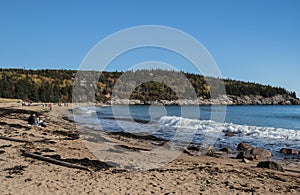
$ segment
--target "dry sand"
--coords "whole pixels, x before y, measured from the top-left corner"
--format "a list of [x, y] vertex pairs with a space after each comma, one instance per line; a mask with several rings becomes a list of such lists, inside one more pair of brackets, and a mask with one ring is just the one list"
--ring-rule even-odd
[[[139, 139], [135, 137], [98, 133], [82, 127], [78, 129], [88, 142], [78, 138], [76, 124], [66, 120], [66, 107], [59, 108], [55, 105], [53, 112], [43, 111], [41, 106], [22, 107], [17, 104], [0, 104], [0, 138], [14, 138], [10, 140], [0, 139], [0, 188], [1, 194], [300, 194], [300, 187], [299, 166], [286, 161], [282, 163], [288, 171], [280, 172], [256, 167], [258, 161], [254, 161], [247, 164], [239, 160], [226, 157], [193, 156], [183, 153], [175, 159], [165, 165], [148, 170], [124, 170], [122, 166], [109, 167], [108, 160], [110, 154], [116, 154], [116, 158], [123, 159], [122, 163], [129, 166], [133, 165], [137, 167], [147, 164], [147, 158], [133, 163], [134, 155], [129, 155], [133, 151], [143, 154], [160, 145], [160, 141]], [[23, 156], [22, 151], [30, 152], [66, 161], [86, 167], [91, 171], [81, 170], [62, 166]], [[28, 127], [27, 120], [31, 112], [41, 112], [43, 119], [47, 125], [47, 128]], [[90, 150], [94, 148], [98, 148], [97, 152], [104, 158], [99, 161]], [[162, 151], [162, 155], [170, 155], [174, 151], [164, 147]], [[16, 142], [21, 140], [25, 142]], [[124, 148], [121, 150], [117, 147]]]

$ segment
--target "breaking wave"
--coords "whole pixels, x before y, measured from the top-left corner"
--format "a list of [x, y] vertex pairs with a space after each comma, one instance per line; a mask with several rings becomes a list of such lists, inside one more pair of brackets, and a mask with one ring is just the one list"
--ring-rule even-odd
[[262, 139], [283, 139], [293, 141], [300, 141], [300, 131], [298, 130], [286, 129], [282, 128], [266, 127], [255, 126], [241, 125], [229, 123], [222, 123], [216, 122], [209, 120], [203, 120], [191, 119], [173, 116], [162, 116], [158, 122], [159, 122], [163, 129], [168, 129], [168, 130], [172, 129], [175, 131], [179, 129], [192, 129], [197, 130], [197, 134], [200, 134], [210, 132], [229, 132], [234, 133], [240, 136], [247, 137], [257, 138]]

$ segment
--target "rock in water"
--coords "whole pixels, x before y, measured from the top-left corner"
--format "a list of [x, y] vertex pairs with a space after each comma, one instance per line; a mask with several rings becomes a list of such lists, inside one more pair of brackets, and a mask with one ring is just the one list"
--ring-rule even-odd
[[260, 162], [256, 165], [258, 166], [256, 167], [265, 168], [276, 170], [279, 171], [284, 172], [284, 171], [283, 167], [279, 164], [275, 162], [271, 161], [262, 161], [264, 162]]
[[259, 158], [270, 158], [272, 155], [270, 151], [264, 149], [258, 148], [253, 148], [250, 153], [254, 156], [258, 155]]
[[244, 151], [249, 150], [251, 150], [253, 147], [250, 145], [244, 142], [240, 142], [242, 143], [238, 144], [237, 149], [240, 150]]
[[280, 151], [280, 153], [287, 155], [295, 155], [299, 154], [299, 151], [294, 149], [284, 148], [283, 147]]
[[225, 136], [231, 137], [235, 136], [235, 134], [231, 132], [227, 132], [226, 134], [225, 132]]

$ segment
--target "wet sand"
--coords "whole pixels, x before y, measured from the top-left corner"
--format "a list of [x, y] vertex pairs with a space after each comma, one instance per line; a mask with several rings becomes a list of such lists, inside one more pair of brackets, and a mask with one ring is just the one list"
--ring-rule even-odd
[[[223, 155], [218, 157], [204, 156], [193, 156], [186, 153], [182, 153], [170, 162], [166, 163], [162, 166], [155, 166], [146, 170], [128, 170], [127, 166], [134, 165], [133, 169], [147, 166], [150, 160], [171, 156], [175, 152], [168, 147], [163, 147], [159, 154], [153, 159], [149, 159], [147, 154], [157, 147], [163, 145], [163, 140], [152, 140], [146, 137], [141, 137], [118, 134], [110, 134], [98, 132], [82, 127], [77, 127], [75, 123], [68, 120], [66, 110], [72, 108], [54, 106], [53, 111], [46, 111], [40, 106], [34, 106], [22, 107], [17, 104], [7, 104], [0, 104], [0, 184], [1, 194], [185, 194], [300, 194], [300, 169], [298, 165], [284, 161], [280, 163], [287, 170], [283, 172], [256, 167], [258, 159], [245, 164], [238, 159], [232, 159]], [[22, 155], [24, 151], [87, 168], [89, 171], [76, 168], [70, 168]], [[39, 112], [42, 120], [46, 123], [47, 128], [33, 127], [27, 126], [27, 119], [32, 112]], [[120, 159], [120, 163], [112, 164], [111, 154]], [[136, 153], [145, 158], [137, 160]]]

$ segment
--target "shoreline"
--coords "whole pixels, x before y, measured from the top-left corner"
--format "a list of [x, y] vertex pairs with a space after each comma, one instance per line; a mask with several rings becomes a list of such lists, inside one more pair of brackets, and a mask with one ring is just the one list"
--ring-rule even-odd
[[[288, 133], [297, 133], [299, 129], [295, 129], [283, 128], [282, 125], [277, 127], [258, 125], [259, 126], [251, 125], [243, 125], [236, 123], [226, 122], [225, 124], [221, 123], [220, 122], [221, 126], [217, 126], [213, 125], [214, 128], [221, 128], [219, 136], [220, 143], [218, 140], [215, 144], [215, 149], [220, 150], [224, 148], [230, 149], [233, 155], [237, 156], [240, 151], [237, 149], [238, 143], [245, 142], [252, 145], [252, 147], [259, 147], [263, 149], [269, 150], [272, 154], [272, 158], [276, 161], [280, 161], [284, 159], [295, 163], [300, 164], [299, 159], [300, 155], [287, 155], [280, 152], [281, 149], [287, 147], [286, 144], [295, 144], [292, 146], [290, 146], [295, 152], [299, 150], [297, 146], [297, 140], [289, 141], [289, 139], [284, 138], [284, 136], [279, 139], [276, 137], [269, 137], [269, 140], [264, 140], [264, 135], [252, 137], [245, 135], [253, 132], [237, 132], [234, 130], [227, 130], [233, 128], [232, 125], [234, 125], [234, 129], [242, 128], [247, 129], [251, 128], [252, 129], [266, 131], [271, 130], [278, 131], [275, 129], [279, 128], [281, 133], [286, 130], [293, 131]], [[139, 131], [138, 128], [141, 124], [141, 128], [146, 129], [148, 128], [147, 123], [156, 124], [158, 120], [151, 121], [147, 119], [141, 119], [138, 117], [133, 119], [131, 118], [115, 117], [109, 114], [110, 115], [106, 115], [103, 119], [111, 121], [131, 121], [137, 123], [137, 127], [136, 131]], [[84, 117], [86, 113], [90, 114], [89, 109], [95, 111], [96, 107], [89, 107], [91, 106], [84, 107], [77, 112], [79, 117], [76, 121], [83, 124], [81, 125], [85, 125], [85, 121], [80, 119], [82, 113]], [[101, 129], [97, 124], [89, 126], [89, 124], [86, 125], [93, 128], [107, 133], [117, 131], [118, 129], [121, 133], [123, 128], [118, 128], [116, 125], [114, 129], [107, 128], [111, 130]], [[156, 138], [166, 139], [166, 141], [170, 141], [168, 136], [162, 134], [158, 134]], [[201, 148], [201, 143], [198, 139], [198, 141], [192, 142], [190, 144]], [[171, 116], [168, 118], [172, 118], [172, 123], [177, 120], [181, 117]], [[184, 123], [185, 125], [189, 125], [189, 121], [182, 121], [180, 119], [179, 123]], [[121, 106], [119, 105], [110, 105], [113, 106]], [[75, 108], [76, 111], [79, 108]], [[133, 112], [137, 112], [134, 109]], [[126, 131], [130, 133], [130, 130]], [[270, 144], [273, 144], [271, 148]], [[199, 125], [197, 124], [193, 123], [195, 125]], [[160, 128], [161, 126], [156, 127]], [[277, 142], [276, 144], [273, 143]], [[110, 122], [107, 123], [110, 124]]]
[[[225, 194], [231, 193], [248, 194], [254, 193], [262, 194], [280, 194], [285, 193], [296, 194], [300, 192], [300, 167], [283, 167], [287, 170], [284, 173], [268, 169], [256, 168], [257, 160], [245, 164], [239, 160], [226, 157], [193, 156], [183, 152], [174, 160], [160, 167], [149, 170], [135, 170], [129, 171], [116, 167], [107, 167], [107, 162], [97, 159], [93, 153], [87, 147], [87, 143], [84, 139], [76, 137], [76, 132], [81, 131], [89, 133], [96, 133], [84, 127], [79, 127], [74, 123], [63, 119], [67, 114], [67, 109], [72, 108], [73, 104], [65, 108], [54, 107], [53, 111], [41, 113], [46, 124], [47, 128], [28, 128], [26, 120], [30, 112], [42, 111], [40, 106], [23, 107], [16, 105], [6, 105], [0, 104], [1, 123], [0, 130], [2, 136], [18, 139], [26, 140], [26, 143], [12, 141], [0, 139], [0, 150], [5, 152], [0, 154], [1, 182], [0, 190], [6, 194], [48, 194], [52, 193], [69, 194], [105, 193], [110, 194], [143, 194], [152, 192], [158, 194], [165, 193], [214, 194], [218, 193]], [[94, 135], [88, 134], [90, 140], [95, 139], [90, 144], [98, 144], [104, 149], [99, 154], [105, 154], [122, 149], [120, 155], [125, 156], [127, 161], [132, 160], [130, 154], [134, 151], [142, 154], [144, 150], [150, 150], [160, 144], [156, 140], [152, 141], [139, 139], [131, 136], [102, 134], [98, 133]], [[20, 152], [21, 149], [32, 152], [36, 152], [44, 156], [51, 156], [90, 168], [91, 172], [61, 166], [22, 156]], [[169, 148], [165, 148], [164, 152], [170, 152]]]

